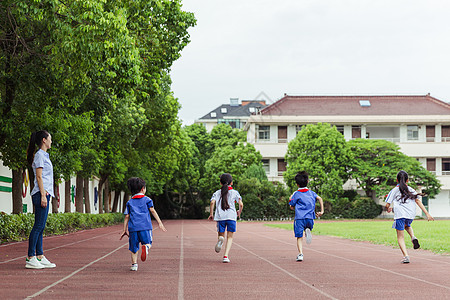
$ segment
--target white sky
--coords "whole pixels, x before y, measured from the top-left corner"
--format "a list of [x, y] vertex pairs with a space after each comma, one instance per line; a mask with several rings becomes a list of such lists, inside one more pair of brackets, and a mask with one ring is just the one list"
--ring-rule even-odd
[[290, 95], [354, 95], [429, 94], [443, 101], [450, 101], [450, 1], [444, 0], [233, 0], [182, 0], [183, 10], [193, 12], [197, 19], [197, 26], [190, 29], [191, 43], [182, 51], [182, 57], [171, 67], [172, 89], [182, 106], [179, 116], [187, 126], [221, 104], [229, 103], [229, 98], [254, 99], [263, 91], [272, 103], [279, 99], [286, 93]]

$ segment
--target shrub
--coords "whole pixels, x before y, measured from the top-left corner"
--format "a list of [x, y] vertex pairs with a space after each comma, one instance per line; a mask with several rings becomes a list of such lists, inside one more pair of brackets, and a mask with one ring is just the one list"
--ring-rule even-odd
[[[124, 216], [120, 213], [98, 214], [65, 213], [60, 213], [58, 214], [49, 214], [44, 232], [44, 236], [63, 234], [79, 230], [102, 227], [117, 224], [123, 222]], [[34, 223], [34, 214], [30, 213], [26, 214], [10, 215], [3, 213], [0, 216], [0, 239], [1, 243], [13, 241], [27, 240]]]

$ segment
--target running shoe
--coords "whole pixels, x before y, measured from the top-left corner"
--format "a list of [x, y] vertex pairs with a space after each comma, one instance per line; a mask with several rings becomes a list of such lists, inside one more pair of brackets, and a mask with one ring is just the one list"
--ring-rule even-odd
[[410, 263], [410, 261], [409, 256], [405, 256], [401, 261], [402, 264]]
[[306, 242], [307, 244], [311, 244], [312, 240], [312, 234], [310, 229], [308, 228], [306, 228], [305, 231], [306, 238]]
[[138, 269], [138, 264], [132, 264], [131, 268], [129, 269], [132, 271], [137, 271]]
[[38, 259], [35, 256], [30, 259], [26, 258], [26, 263], [25, 267], [29, 269], [42, 269], [46, 267], [40, 263]]
[[298, 254], [297, 259], [296, 257], [296, 261], [303, 261], [303, 254]]
[[146, 260], [148, 254], [148, 250], [149, 250], [147, 246], [148, 245], [142, 245], [141, 250], [141, 260], [144, 261]]
[[215, 246], [215, 252], [218, 253], [221, 251], [224, 241], [224, 237], [222, 236], [221, 235], [218, 239], [218, 241]]
[[44, 256], [40, 259], [38, 258], [37, 260], [46, 268], [55, 268], [56, 266], [56, 264], [52, 263]]
[[226, 256], [224, 256], [223, 259], [223, 263], [229, 263], [230, 261], [228, 257]]
[[417, 238], [413, 239], [412, 238], [413, 248], [416, 249], [420, 248], [420, 246], [419, 242]]

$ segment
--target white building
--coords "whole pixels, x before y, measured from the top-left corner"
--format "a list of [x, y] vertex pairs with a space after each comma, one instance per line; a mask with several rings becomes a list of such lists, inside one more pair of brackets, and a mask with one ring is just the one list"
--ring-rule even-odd
[[292, 96], [286, 95], [275, 103], [266, 107], [258, 114], [250, 117], [244, 129], [247, 130], [247, 142], [253, 144], [263, 157], [263, 164], [270, 181], [283, 181], [282, 173], [287, 169], [284, 158], [287, 151], [287, 143], [294, 138], [303, 125], [324, 122], [336, 125], [337, 129], [343, 134], [347, 141], [355, 138], [382, 139], [391, 141], [399, 145], [402, 152], [409, 156], [417, 158], [425, 168], [436, 174], [442, 185], [441, 192], [435, 199], [429, 199], [428, 207], [431, 214], [435, 217], [450, 217], [450, 105], [429, 95], [413, 96]]
[[259, 113], [260, 110], [267, 106], [265, 100], [243, 100], [239, 104], [239, 98], [230, 98], [230, 104], [223, 104], [205, 115], [194, 122], [194, 123], [203, 124], [208, 132], [210, 132], [214, 126], [224, 123], [224, 124], [228, 124], [233, 128], [237, 128], [239, 129], [244, 127], [248, 119], [251, 115]]

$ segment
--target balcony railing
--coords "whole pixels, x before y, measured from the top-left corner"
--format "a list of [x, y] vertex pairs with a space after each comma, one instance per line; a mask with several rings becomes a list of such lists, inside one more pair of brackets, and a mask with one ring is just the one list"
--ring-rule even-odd
[[450, 137], [442, 137], [441, 140], [443, 142], [450, 142]]
[[287, 143], [288, 142], [287, 138], [283, 138], [285, 139], [278, 139], [278, 143]]
[[395, 137], [396, 138], [389, 137], [385, 137], [387, 138], [369, 138], [367, 139], [374, 140], [384, 140], [389, 141], [394, 143], [398, 143], [400, 142], [400, 138], [398, 137], [399, 138]]
[[435, 142], [436, 141], [435, 137], [427, 137], [426, 140], [426, 142]]
[[442, 171], [442, 175], [445, 176], [446, 176], [450, 175], [450, 171]]

